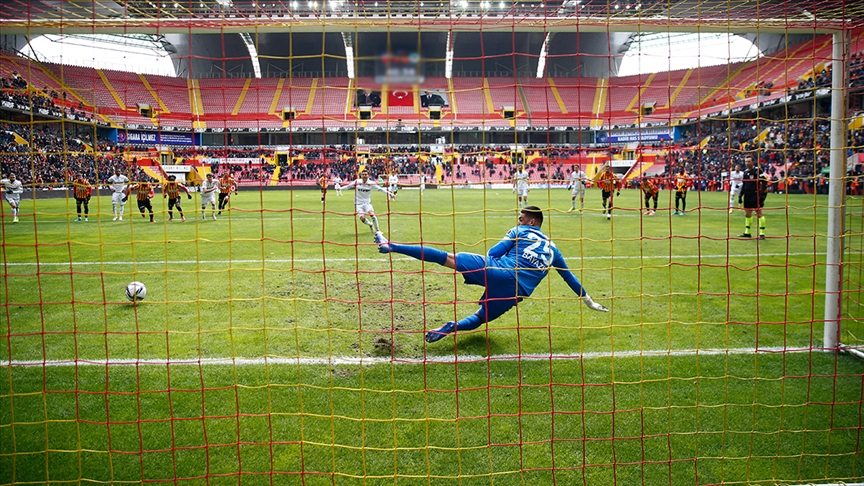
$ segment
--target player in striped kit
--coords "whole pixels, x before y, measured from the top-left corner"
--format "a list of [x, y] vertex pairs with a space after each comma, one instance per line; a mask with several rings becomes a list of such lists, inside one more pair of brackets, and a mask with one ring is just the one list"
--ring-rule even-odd
[[395, 194], [383, 188], [375, 181], [369, 178], [369, 174], [368, 169], [363, 169], [360, 173], [360, 177], [345, 185], [343, 189], [355, 188], [355, 209], [360, 221], [367, 225], [374, 234], [380, 230], [378, 221], [371, 203], [371, 194], [374, 189], [387, 194], [389, 199], [395, 199]]
[[92, 195], [92, 187], [83, 175], [79, 175], [73, 182], [74, 195], [76, 202], [77, 219], [74, 221], [82, 221], [82, 205], [83, 207], [83, 220], [88, 222], [89, 208], [89, 202]]
[[221, 186], [219, 180], [215, 179], [213, 172], [207, 173], [206, 178], [203, 182], [201, 188], [201, 196], [202, 220], [206, 218], [206, 206], [210, 203], [212, 210], [212, 219], [217, 220], [216, 207], [216, 194], [218, 193]]
[[615, 196], [620, 195], [620, 189], [618, 177], [613, 172], [610, 166], [606, 165], [596, 177], [596, 181], [601, 189], [603, 209], [603, 211], [606, 215], [607, 220], [611, 219], [611, 213], [613, 206], [613, 192], [615, 192]]
[[112, 203], [113, 221], [120, 220], [122, 221], [125, 208], [124, 198], [127, 187], [129, 183], [129, 178], [125, 175], [122, 174], [119, 168], [115, 168], [114, 173], [107, 181], [112, 190]]
[[216, 214], [221, 215], [223, 208], [225, 210], [230, 199], [232, 190], [236, 196], [237, 192], [237, 184], [230, 171], [226, 172], [220, 177], [219, 181], [220, 189], [219, 187], [218, 206], [219, 212]]
[[125, 202], [131, 192], [135, 189], [138, 208], [142, 218], [145, 218], [145, 210], [149, 211], [150, 223], [155, 222], [151, 199], [155, 194], [153, 187], [153, 185], [148, 182], [139, 182], [139, 183], [129, 186], [126, 191], [126, 197], [122, 200]]
[[181, 218], [181, 222], [185, 222], [186, 219], [182, 212], [181, 203], [180, 191], [183, 190], [191, 201], [192, 197], [188, 189], [183, 185], [177, 182], [176, 181], [176, 175], [169, 175], [167, 184], [164, 184], [162, 189], [163, 197], [168, 199], [168, 208], [169, 222], [173, 220], [173, 212], [172, 210], [175, 206]]
[[[690, 183], [690, 176], [685, 171], [684, 167], [682, 166], [674, 177], [675, 195], [675, 210], [674, 215], [685, 215], [686, 207], [686, 199], [687, 193]], [[681, 204], [681, 208], [679, 211], [679, 201]]]
[[13, 216], [13, 223], [17, 223], [19, 221], [18, 216], [20, 205], [20, 197], [23, 192], [23, 185], [21, 181], [17, 179], [16, 174], [12, 173], [8, 177], [0, 180], [0, 185], [2, 185], [5, 195], [5, 199], [11, 208]]
[[396, 253], [406, 255], [422, 261], [433, 262], [454, 270], [462, 275], [467, 284], [485, 287], [485, 291], [479, 302], [481, 307], [477, 312], [456, 322], [448, 322], [440, 328], [428, 331], [424, 339], [430, 343], [436, 342], [451, 332], [472, 330], [499, 317], [530, 295], [546, 276], [550, 269], [554, 268], [573, 291], [593, 310], [608, 312], [607, 308], [593, 301], [581, 284], [569, 269], [564, 258], [555, 245], [540, 229], [543, 219], [542, 210], [534, 205], [522, 209], [518, 219], [519, 225], [509, 230], [501, 241], [491, 248], [486, 256], [469, 253], [449, 253], [432, 247], [413, 245], [403, 245], [389, 242], [380, 231], [375, 234], [380, 253]]
[[320, 189], [321, 193], [321, 202], [323, 205], [326, 201], [326, 196], [328, 185], [328, 179], [325, 173], [322, 171], [317, 179], [317, 183]]
[[[643, 193], [646, 212], [646, 216], [655, 216], [658, 203], [659, 189], [649, 177], [643, 177], [640, 184], [640, 187]], [[650, 202], [653, 198], [653, 209], [650, 207]]]

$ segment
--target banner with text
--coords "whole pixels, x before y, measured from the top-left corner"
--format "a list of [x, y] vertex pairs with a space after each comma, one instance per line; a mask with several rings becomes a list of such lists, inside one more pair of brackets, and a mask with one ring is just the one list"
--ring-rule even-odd
[[606, 132], [599, 132], [597, 135], [597, 143], [603, 144], [608, 143], [644, 142], [665, 141], [672, 141], [675, 137], [675, 127], [659, 127], [655, 128], [648, 128], [621, 130]]
[[155, 132], [136, 130], [116, 130], [111, 140], [119, 144], [142, 145], [159, 145], [182, 146], [190, 146], [195, 145], [194, 140], [195, 134], [191, 133], [175, 132]]

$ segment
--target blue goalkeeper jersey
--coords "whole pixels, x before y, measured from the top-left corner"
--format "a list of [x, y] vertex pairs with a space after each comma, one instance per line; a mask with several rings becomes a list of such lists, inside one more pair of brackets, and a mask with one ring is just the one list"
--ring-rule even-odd
[[545, 277], [550, 269], [554, 267], [575, 293], [580, 296], [585, 295], [581, 285], [578, 280], [570, 271], [562, 255], [553, 242], [537, 227], [520, 225], [509, 230], [503, 239], [488, 251], [488, 256], [496, 260], [501, 268], [515, 273], [520, 291], [520, 295], [529, 296]]

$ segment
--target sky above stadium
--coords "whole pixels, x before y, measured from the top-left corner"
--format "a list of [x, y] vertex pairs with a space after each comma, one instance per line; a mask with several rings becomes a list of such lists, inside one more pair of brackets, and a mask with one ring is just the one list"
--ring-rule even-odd
[[663, 72], [732, 63], [751, 60], [763, 56], [757, 46], [751, 41], [737, 35], [724, 33], [687, 34], [654, 33], [637, 36], [624, 56], [617, 76], [626, 76], [646, 73]]
[[[22, 50], [23, 54], [35, 57], [41, 61], [111, 70], [171, 76], [176, 75], [170, 56], [161, 46], [145, 37], [123, 37], [102, 35], [90, 36], [71, 36], [43, 35], [31, 41], [28, 47]], [[751, 41], [732, 34], [683, 34], [656, 33], [637, 36], [624, 56], [618, 72], [618, 77], [645, 73], [662, 72], [731, 63], [755, 59], [762, 54]]]
[[53, 63], [119, 71], [172, 76], [177, 75], [169, 54], [158, 44], [148, 40], [146, 36], [138, 37], [125, 37], [102, 35], [84, 36], [43, 35], [32, 40], [28, 46], [21, 50], [22, 54], [35, 58], [40, 61]]

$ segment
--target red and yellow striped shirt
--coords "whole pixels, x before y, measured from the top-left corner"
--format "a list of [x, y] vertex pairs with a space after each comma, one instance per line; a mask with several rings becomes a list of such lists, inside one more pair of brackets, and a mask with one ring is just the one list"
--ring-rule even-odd
[[227, 173], [219, 178], [220, 184], [220, 194], [227, 194], [231, 192], [235, 189], [236, 182], [230, 174], [231, 173]]
[[73, 182], [74, 190], [74, 197], [77, 199], [85, 199], [92, 194], [92, 187], [86, 179], [80, 178]]
[[138, 183], [135, 187], [137, 191], [137, 200], [142, 201], [146, 200], [152, 197], [153, 191], [152, 187], [150, 183], [142, 182], [143, 183]]
[[616, 175], [610, 170], [603, 170], [598, 176], [596, 180], [599, 186], [603, 191], [610, 192], [614, 191], [618, 186], [618, 179]]
[[183, 190], [188, 194], [188, 190], [183, 186], [176, 182], [168, 182], [163, 185], [162, 192], [170, 199], [176, 199], [180, 197], [180, 191]]
[[687, 191], [689, 184], [690, 177], [686, 173], [684, 174], [679, 173], [675, 177], [675, 182], [676, 192], [682, 193]]
[[655, 184], [651, 180], [647, 179], [643, 179], [640, 186], [643, 192], [648, 196], [654, 196], [658, 194], [659, 190]]

